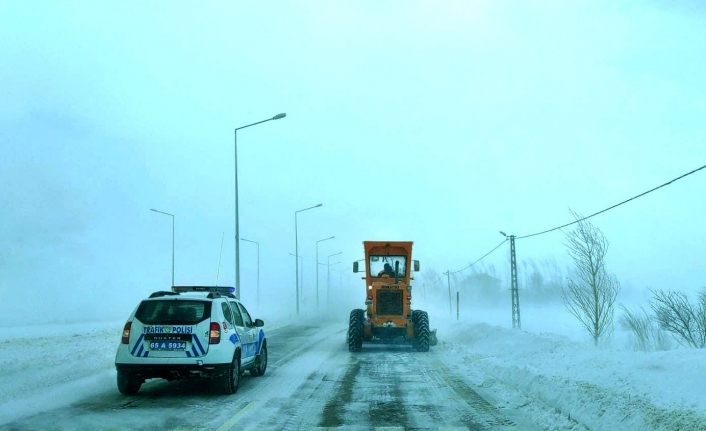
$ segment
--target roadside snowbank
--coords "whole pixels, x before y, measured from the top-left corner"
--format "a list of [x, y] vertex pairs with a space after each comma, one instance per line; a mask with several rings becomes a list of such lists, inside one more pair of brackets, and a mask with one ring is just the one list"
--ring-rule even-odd
[[0, 341], [0, 425], [30, 414], [63, 406], [114, 388], [115, 384], [114, 359], [117, 346], [124, 322], [89, 322], [80, 324], [50, 325], [38, 325], [18, 327], [3, 327]]
[[517, 397], [517, 392], [526, 399], [518, 401], [516, 408], [524, 408], [533, 403], [541, 403], [546, 408], [553, 408], [590, 429], [651, 430], [706, 430], [706, 397], [702, 388], [706, 374], [706, 350], [687, 349], [655, 352], [638, 352], [602, 347], [595, 347], [588, 343], [580, 343], [559, 335], [545, 333], [537, 334], [480, 323], [461, 322], [451, 325], [446, 324], [439, 332], [440, 343], [452, 351], [457, 365], [476, 385], [488, 389], [490, 396], [502, 403], [497, 394], [505, 394], [508, 398]]

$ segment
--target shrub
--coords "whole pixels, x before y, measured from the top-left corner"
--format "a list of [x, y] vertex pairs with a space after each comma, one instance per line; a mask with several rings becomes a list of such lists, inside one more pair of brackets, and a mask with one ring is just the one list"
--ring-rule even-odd
[[706, 289], [700, 293], [696, 304], [692, 304], [683, 292], [658, 290], [652, 292], [652, 297], [650, 304], [656, 319], [662, 329], [671, 333], [682, 345], [698, 348], [706, 348]]

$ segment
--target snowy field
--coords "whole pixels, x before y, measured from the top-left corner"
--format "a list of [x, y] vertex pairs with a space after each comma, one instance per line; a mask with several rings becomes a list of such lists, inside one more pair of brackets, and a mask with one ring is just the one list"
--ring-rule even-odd
[[[440, 344], [432, 349], [442, 353], [447, 366], [478, 388], [478, 392], [501, 408], [523, 412], [544, 429], [645, 430], [706, 430], [706, 397], [702, 389], [706, 370], [706, 351], [680, 348], [666, 351], [638, 352], [630, 349], [627, 335], [617, 332], [609, 343], [595, 347], [578, 331], [573, 331], [560, 310], [533, 310], [528, 307], [523, 331], [507, 328], [495, 312], [475, 313], [473, 319], [459, 321], [436, 318]], [[4, 328], [0, 340], [0, 425], [37, 413], [72, 404], [115, 387], [114, 355], [123, 322], [95, 323]], [[556, 332], [547, 327], [532, 328], [533, 313], [557, 314]], [[557, 422], [557, 415], [565, 419]]]
[[[473, 382], [514, 407], [536, 408], [553, 408], [588, 428], [598, 430], [706, 430], [706, 397], [703, 390], [703, 378], [706, 374], [705, 352], [701, 350], [684, 349], [656, 352], [637, 352], [621, 349], [594, 347], [587, 343], [577, 343], [557, 334], [545, 333], [540, 335], [483, 324], [464, 324], [446, 330], [453, 342], [446, 342], [458, 360], [458, 365]], [[543, 424], [548, 429], [552, 429], [551, 424]]]

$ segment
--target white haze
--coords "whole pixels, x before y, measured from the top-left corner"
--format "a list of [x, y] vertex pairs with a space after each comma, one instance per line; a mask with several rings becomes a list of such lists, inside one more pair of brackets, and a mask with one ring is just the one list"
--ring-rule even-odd
[[[315, 302], [315, 241], [335, 234], [337, 239], [320, 243], [320, 262], [334, 252], [331, 301], [343, 314], [362, 301], [362, 281], [351, 273], [351, 262], [361, 258], [363, 239], [413, 240], [423, 270], [459, 270], [503, 240], [498, 230], [522, 236], [569, 222], [571, 209], [588, 215], [698, 167], [706, 162], [706, 32], [706, 8], [699, 2], [547, 2], [527, 4], [512, 2], [279, 2], [270, 6], [256, 2], [210, 5], [8, 1], [0, 3], [0, 176], [2, 207], [0, 223], [0, 324], [124, 319], [142, 296], [171, 284], [171, 219], [148, 210], [154, 208], [176, 214], [176, 284], [215, 284], [222, 236], [225, 235], [219, 283], [234, 284], [233, 169], [233, 128], [286, 112], [286, 118], [239, 131], [240, 236], [260, 242], [262, 304], [255, 304], [256, 256], [253, 244], [241, 244], [243, 299], [261, 315], [293, 315], [294, 303], [294, 211], [322, 202], [324, 207], [299, 214], [299, 251], [303, 258], [303, 310], [310, 314]], [[706, 171], [702, 171], [592, 220], [610, 240], [608, 263], [627, 293], [642, 301], [649, 288], [696, 291], [706, 285], [703, 245], [706, 241]], [[519, 266], [553, 260], [564, 271], [568, 263], [561, 231], [517, 242]], [[508, 285], [508, 246], [504, 246], [486, 259]], [[321, 266], [320, 289], [325, 292], [326, 268]]]

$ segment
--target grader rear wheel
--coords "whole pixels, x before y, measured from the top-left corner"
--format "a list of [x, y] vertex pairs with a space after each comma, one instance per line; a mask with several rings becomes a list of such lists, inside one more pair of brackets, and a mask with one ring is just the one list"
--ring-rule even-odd
[[414, 310], [412, 316], [414, 327], [414, 346], [417, 351], [424, 352], [429, 351], [430, 341], [429, 321], [427, 312], [419, 310]]

